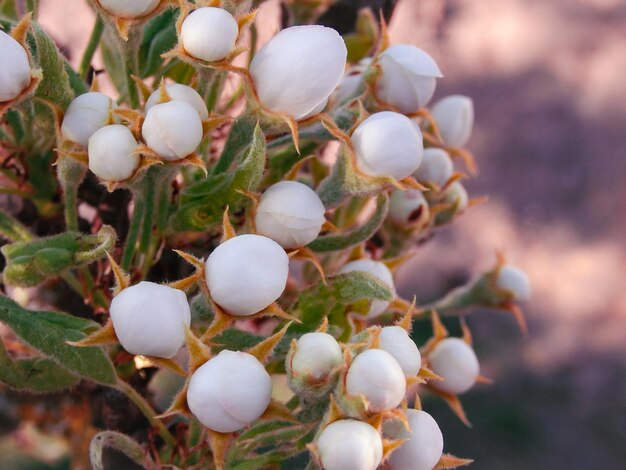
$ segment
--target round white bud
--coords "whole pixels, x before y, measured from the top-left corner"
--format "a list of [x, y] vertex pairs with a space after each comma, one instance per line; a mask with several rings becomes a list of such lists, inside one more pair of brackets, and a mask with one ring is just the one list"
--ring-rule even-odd
[[285, 248], [296, 248], [304, 246], [316, 239], [325, 220], [324, 215], [325, 209], [318, 195], [306, 185], [295, 181], [282, 181], [269, 187], [261, 197], [256, 211], [255, 220], [257, 232], [272, 239]]
[[452, 95], [443, 98], [434, 104], [431, 110], [432, 115], [438, 126], [441, 135], [444, 142], [448, 145], [456, 147], [462, 147], [466, 144], [470, 137], [472, 132], [474, 121], [474, 108], [472, 99], [466, 96], [460, 95]]
[[205, 267], [205, 276], [208, 288], [213, 299], [217, 304], [231, 314], [237, 316], [247, 316], [259, 312], [278, 299], [284, 290], [288, 279], [289, 259], [283, 248], [271, 239], [260, 235], [246, 234], [234, 237], [219, 245], [208, 257]]
[[142, 134], [146, 143], [160, 158], [170, 161], [180, 160], [193, 153], [201, 142], [203, 135], [203, 129], [201, 120], [195, 108], [188, 103], [183, 101], [174, 100], [168, 102], [154, 105], [148, 111], [142, 127]]
[[126, 0], [98, 0], [100, 4], [108, 13], [121, 18], [137, 18], [148, 14], [157, 8], [161, 0], [134, 0], [130, 1]]
[[317, 448], [322, 465], [325, 470], [375, 470], [381, 462], [383, 454], [383, 445], [381, 436], [371, 424], [351, 419], [343, 419], [334, 422], [324, 428], [317, 441]]
[[399, 364], [406, 377], [416, 376], [421, 368], [421, 356], [418, 348], [405, 329], [399, 326], [390, 326], [382, 328], [379, 337], [380, 349], [389, 353]]
[[429, 217], [429, 208], [426, 200], [421, 191], [412, 189], [403, 190], [397, 189], [391, 193], [389, 208], [389, 216], [393, 222], [400, 226], [420, 224], [428, 221]]
[[[386, 285], [395, 293], [395, 288], [392, 273], [384, 263], [368, 259], [360, 259], [346, 263], [343, 267], [338, 270], [337, 274], [343, 274], [354, 271], [361, 271], [373, 275]], [[389, 305], [388, 301], [377, 299], [373, 299], [366, 318], [373, 318], [382, 314], [386, 310]]]
[[[202, 120], [207, 119], [209, 114], [206, 104], [200, 95], [196, 90], [189, 86], [177, 83], [170, 83], [165, 86], [165, 90], [172, 101], [182, 101], [187, 103], [194, 107]], [[146, 102], [144, 109], [146, 113], [155, 105], [158, 104], [161, 97], [161, 90], [158, 89], [152, 93]]]
[[0, 64], [3, 64], [0, 68], [0, 102], [4, 102], [12, 100], [17, 97], [30, 85], [32, 77], [28, 55], [23, 46], [10, 35], [0, 30]]
[[340, 81], [344, 73], [347, 55], [346, 47], [342, 38], [334, 29], [318, 25], [307, 25], [290, 27], [282, 30], [265, 45], [254, 57], [250, 65], [250, 71], [259, 100], [264, 107], [272, 112], [285, 113], [298, 120], [308, 115], [330, 96]]
[[454, 170], [453, 164], [449, 155], [445, 150], [438, 148], [425, 148], [423, 155], [423, 160], [414, 175], [418, 181], [426, 183], [434, 183], [441, 188], [445, 185], [452, 175]]
[[77, 97], [71, 102], [65, 113], [62, 123], [61, 130], [63, 138], [69, 141], [77, 143], [83, 147], [87, 147], [89, 139], [95, 132], [108, 124], [111, 117], [111, 111], [114, 107], [114, 103], [112, 99], [100, 92], [88, 92]]
[[210, 7], [202, 7], [192, 12], [183, 22], [180, 35], [182, 45], [187, 53], [195, 58], [210, 62], [225, 59], [235, 46], [239, 31], [237, 22], [231, 14], [222, 8]]
[[384, 111], [371, 115], [360, 124], [353, 133], [351, 139], [356, 156], [358, 169], [371, 176], [389, 176], [399, 180], [409, 176], [416, 171], [422, 161], [423, 147], [422, 133], [417, 125], [404, 115], [388, 111]]
[[436, 79], [443, 77], [442, 73], [433, 58], [424, 51], [412, 45], [398, 44], [388, 48], [380, 55], [379, 62], [382, 72], [378, 80], [376, 94], [381, 100], [397, 108], [403, 113], [408, 114], [413, 113], [425, 106], [433, 96], [436, 86]]
[[479, 362], [473, 349], [460, 338], [446, 338], [438, 343], [429, 356], [429, 361], [432, 371], [443, 379], [442, 381], [432, 382], [434, 386], [442, 391], [457, 395], [466, 392], [474, 385], [479, 374]]
[[[402, 445], [391, 453], [388, 464], [390, 470], [432, 470], [441, 458], [443, 450], [443, 436], [438, 425], [431, 415], [424, 411], [409, 409], [406, 414], [411, 432], [407, 431], [403, 424], [396, 421], [388, 423], [395, 425], [394, 430], [389, 437], [396, 439], [408, 439]], [[384, 426], [386, 432], [389, 426]]]
[[497, 287], [511, 293], [515, 301], [525, 301], [530, 299], [531, 293], [531, 286], [527, 274], [520, 269], [509, 265], [500, 266], [496, 282]]
[[467, 191], [461, 183], [457, 181], [455, 181], [447, 188], [444, 194], [443, 202], [451, 204], [455, 206], [455, 212], [460, 212], [466, 209], [468, 205], [469, 201], [469, 197]]
[[139, 155], [134, 153], [138, 149], [138, 144], [129, 128], [119, 124], [115, 124], [103, 127], [95, 132], [88, 140], [88, 167], [101, 181], [114, 182], [123, 181], [131, 177], [139, 166], [140, 160]]
[[211, 359], [196, 370], [191, 376], [187, 393], [187, 401], [189, 408], [196, 418], [205, 426], [211, 430], [224, 433], [233, 432], [240, 430], [260, 417], [265, 411], [270, 403], [272, 387], [271, 379], [264, 367], [255, 357], [247, 353], [223, 350], [215, 357]]
[[305, 334], [298, 339], [296, 349], [291, 362], [292, 374], [298, 376], [304, 376], [314, 381], [320, 381], [324, 379], [336, 368], [341, 364], [343, 359], [341, 347], [333, 336], [322, 332], [314, 332]]
[[362, 395], [367, 400], [367, 411], [375, 413], [392, 409], [398, 406], [404, 398], [406, 390], [406, 381], [404, 373], [401, 367], [391, 354], [381, 349], [370, 349], [358, 354], [349, 367], [346, 378], [346, 390], [349, 395], [354, 396]]
[[184, 292], [164, 285], [144, 281], [126, 288], [113, 298], [110, 308], [110, 316], [117, 336], [122, 346], [131, 354], [169, 358], [173, 357], [185, 342], [185, 330], [190, 324], [190, 309]]

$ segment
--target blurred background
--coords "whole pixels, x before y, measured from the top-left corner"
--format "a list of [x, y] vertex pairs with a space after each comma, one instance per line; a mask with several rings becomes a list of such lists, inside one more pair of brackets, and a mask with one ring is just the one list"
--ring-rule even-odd
[[[425, 407], [440, 423], [446, 440], [445, 451], [477, 460], [473, 468], [488, 469], [626, 469], [626, 179], [626, 2], [619, 0], [399, 0], [390, 23], [391, 42], [416, 44], [435, 57], [444, 74], [434, 99], [454, 92], [471, 96], [476, 108], [476, 127], [469, 145], [480, 167], [480, 175], [466, 184], [472, 197], [488, 194], [489, 202], [469, 210], [459, 221], [436, 234], [400, 272], [399, 293], [426, 302], [494, 265], [496, 248], [505, 251], [509, 262], [527, 271], [533, 283], [533, 301], [523, 306], [530, 324], [530, 337], [522, 338], [511, 315], [477, 311], [469, 319], [484, 374], [496, 380], [493, 386], [479, 386], [462, 398], [473, 429], [465, 428], [441, 401], [426, 398]], [[40, 21], [76, 66], [93, 24], [93, 14], [83, 0], [41, 0]], [[262, 24], [261, 44], [280, 27], [280, 2], [271, 0], [262, 5], [258, 24]], [[391, 6], [396, 1], [339, 2], [340, 9], [363, 3]], [[428, 335], [430, 326], [426, 323], [416, 325]]]

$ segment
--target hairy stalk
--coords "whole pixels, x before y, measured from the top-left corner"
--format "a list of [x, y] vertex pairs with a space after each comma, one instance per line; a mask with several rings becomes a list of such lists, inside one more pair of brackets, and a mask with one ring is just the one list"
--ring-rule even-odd
[[79, 75], [87, 81], [92, 59], [102, 36], [104, 28], [104, 24], [100, 16], [98, 14], [88, 43], [82, 58], [79, 69]]
[[125, 271], [129, 270], [135, 253], [136, 247], [144, 212], [145, 199], [143, 196], [143, 187], [138, 191], [134, 191], [134, 204], [133, 213], [131, 217], [129, 228], [125, 243], [121, 261], [121, 266]]
[[163, 423], [163, 422], [156, 418], [156, 413], [147, 401], [129, 384], [119, 379], [116, 387], [115, 388], [126, 396], [136, 405], [152, 426], [156, 428], [159, 434], [168, 445], [175, 446], [176, 444], [176, 439], [174, 437]]

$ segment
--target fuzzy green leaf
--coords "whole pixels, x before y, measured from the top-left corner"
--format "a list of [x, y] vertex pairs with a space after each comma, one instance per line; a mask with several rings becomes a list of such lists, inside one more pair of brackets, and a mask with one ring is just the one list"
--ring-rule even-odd
[[292, 313], [300, 319], [303, 323], [291, 325], [290, 333], [304, 333], [314, 330], [321, 322], [324, 316], [328, 316], [331, 323], [346, 329], [348, 324], [341, 325], [332, 321], [335, 317], [344, 318], [349, 305], [358, 301], [376, 299], [391, 301], [394, 295], [387, 285], [375, 277], [365, 272], [355, 271], [331, 277], [326, 285], [320, 283], [302, 292], [295, 309]]
[[43, 311], [39, 312], [26, 309], [7, 297], [1, 296], [0, 301], [0, 321], [9, 327], [22, 341], [76, 374], [80, 376], [102, 384], [111, 385], [116, 383], [117, 379], [114, 368], [108, 357], [102, 349], [93, 347], [80, 348], [68, 345], [65, 341], [77, 341], [83, 339], [91, 332], [98, 328], [98, 324], [94, 322], [58, 312]]
[[229, 328], [211, 340], [216, 344], [218, 350], [226, 349], [236, 351], [241, 351], [254, 346], [264, 340], [265, 338], [251, 333], [233, 328]]
[[103, 431], [94, 436], [91, 442], [89, 451], [91, 464], [94, 470], [104, 470], [103, 453], [105, 448], [109, 447], [122, 453], [131, 459], [135, 463], [143, 468], [155, 468], [151, 458], [143, 448], [135, 441], [127, 435], [113, 431]]
[[144, 28], [142, 41], [139, 50], [138, 56], [140, 76], [144, 78], [154, 74], [158, 71], [163, 62], [161, 55], [175, 46], [177, 41], [177, 35], [175, 25], [176, 18], [179, 10], [167, 9], [163, 13], [149, 21]]
[[1, 346], [0, 356], [0, 381], [15, 389], [29, 392], [42, 393], [49, 393], [61, 391], [73, 386], [79, 381], [78, 377], [71, 373], [66, 369], [50, 359], [44, 358], [32, 358], [15, 360], [11, 360]]
[[389, 203], [386, 193], [380, 193], [377, 198], [377, 205], [375, 211], [367, 221], [360, 226], [346, 233], [332, 234], [319, 237], [307, 246], [316, 252], [325, 252], [341, 250], [354, 246], [370, 238], [380, 226], [386, 217]]
[[174, 215], [173, 226], [178, 230], [204, 230], [210, 225], [220, 221], [227, 204], [232, 212], [238, 211], [248, 199], [237, 190], [255, 191], [261, 182], [266, 162], [266, 150], [265, 137], [257, 124], [251, 141], [242, 161], [233, 172], [211, 175], [206, 179], [187, 187], [182, 193], [178, 210]]

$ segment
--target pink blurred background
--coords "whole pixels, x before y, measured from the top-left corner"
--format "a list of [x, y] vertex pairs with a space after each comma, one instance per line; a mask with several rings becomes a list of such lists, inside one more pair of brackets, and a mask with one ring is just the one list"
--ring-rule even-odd
[[[522, 339], [511, 316], [479, 312], [469, 317], [484, 374], [497, 380], [494, 386], [478, 388], [463, 399], [475, 429], [465, 429], [445, 407], [432, 400], [427, 402], [446, 435], [446, 451], [478, 459], [475, 468], [506, 469], [551, 468], [626, 468], [626, 248], [626, 3], [621, 0], [401, 0], [390, 23], [391, 41], [415, 44], [434, 55], [445, 75], [435, 97], [453, 93], [467, 94], [475, 100], [476, 128], [469, 145], [481, 169], [479, 176], [467, 184], [471, 196], [489, 195], [489, 202], [467, 212], [455, 225], [440, 232], [402, 270], [399, 283], [402, 295], [427, 301], [493, 264], [495, 248], [505, 250], [509, 262], [523, 268], [533, 280], [533, 301], [525, 306], [532, 335]], [[76, 66], [94, 21], [92, 12], [83, 0], [41, 0], [40, 20]], [[261, 43], [279, 28], [277, 0], [264, 3], [260, 17]]]

